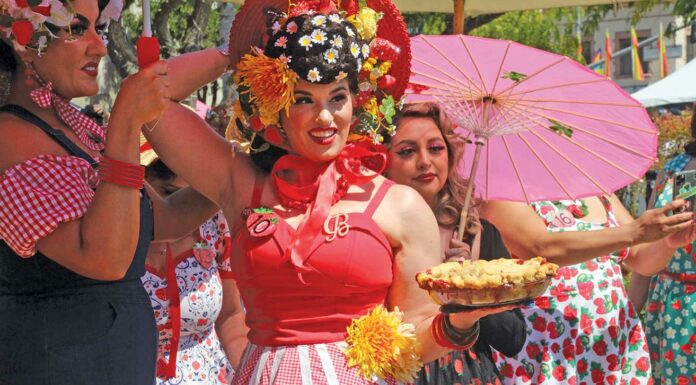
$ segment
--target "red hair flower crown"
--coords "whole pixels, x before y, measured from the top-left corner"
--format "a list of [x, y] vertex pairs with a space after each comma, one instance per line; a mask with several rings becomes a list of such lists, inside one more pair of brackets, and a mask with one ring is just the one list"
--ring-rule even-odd
[[258, 134], [262, 134], [267, 141], [276, 144], [282, 139], [278, 136], [279, 113], [287, 113], [294, 100], [294, 87], [298, 79], [317, 83], [326, 84], [347, 78], [356, 95], [359, 119], [353, 130], [354, 134], [370, 137], [375, 143], [381, 142], [384, 134], [393, 134], [395, 128], [392, 118], [400, 104], [410, 73], [410, 44], [405, 25], [397, 8], [388, 0], [370, 0], [360, 4], [351, 0], [338, 4], [331, 0], [305, 0], [288, 4], [286, 0], [248, 0], [242, 7], [231, 30], [230, 56], [236, 69], [234, 79], [239, 94], [232, 129], [251, 141]]

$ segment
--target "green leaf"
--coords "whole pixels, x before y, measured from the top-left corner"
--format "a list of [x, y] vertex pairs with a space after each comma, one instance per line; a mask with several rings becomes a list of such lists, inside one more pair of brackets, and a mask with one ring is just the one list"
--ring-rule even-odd
[[560, 135], [567, 136], [565, 137], [571, 138], [573, 134], [573, 130], [569, 127], [564, 125], [557, 121], [552, 119], [548, 119], [551, 124], [553, 124], [548, 128]]
[[273, 213], [273, 209], [272, 209], [265, 207], [261, 206], [263, 207], [254, 208], [253, 211], [254, 213], [263, 214], [269, 214]]
[[508, 72], [503, 72], [503, 74], [502, 78], [511, 80], [515, 82], [519, 82], [525, 78], [527, 77], [527, 75], [513, 71], [506, 71]]
[[381, 112], [388, 124], [392, 124], [392, 117], [396, 114], [395, 103], [393, 98], [390, 94], [388, 97], [383, 99], [379, 108], [380, 113]]

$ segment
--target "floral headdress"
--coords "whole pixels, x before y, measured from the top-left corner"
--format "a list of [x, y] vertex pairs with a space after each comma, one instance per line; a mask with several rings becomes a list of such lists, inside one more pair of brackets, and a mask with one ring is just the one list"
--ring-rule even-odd
[[[73, 7], [69, 0], [0, 0], [0, 38], [11, 41], [15, 49], [21, 51], [28, 47], [37, 49], [40, 54], [46, 48], [49, 38], [57, 37], [58, 29], [68, 27], [75, 14]], [[98, 24], [107, 24], [113, 20], [119, 20], [123, 4], [123, 0], [111, 0], [107, 6], [101, 11]]]
[[[234, 127], [250, 140], [260, 132], [268, 142], [276, 144], [281, 140], [278, 130], [280, 113], [287, 112], [294, 101], [294, 87], [298, 79], [325, 84], [348, 78], [357, 94], [358, 122], [353, 128], [353, 134], [370, 137], [375, 143], [381, 142], [384, 134], [393, 134], [395, 128], [392, 119], [406, 85], [409, 73], [410, 54], [408, 35], [398, 11], [391, 2], [375, 0], [361, 5], [353, 1], [344, 2], [341, 9], [332, 0], [306, 0], [293, 3], [287, 13], [274, 12], [267, 6], [262, 9], [260, 4], [245, 4], [237, 18], [240, 22], [232, 26], [230, 51], [233, 61], [238, 60], [234, 78], [240, 96], [235, 107]], [[259, 13], [268, 18], [262, 35], [252, 23], [260, 24]], [[322, 66], [307, 65], [308, 57], [322, 59]], [[275, 1], [277, 9], [282, 9], [283, 1]], [[263, 49], [257, 46], [265, 41]], [[247, 48], [253, 46], [251, 53]]]

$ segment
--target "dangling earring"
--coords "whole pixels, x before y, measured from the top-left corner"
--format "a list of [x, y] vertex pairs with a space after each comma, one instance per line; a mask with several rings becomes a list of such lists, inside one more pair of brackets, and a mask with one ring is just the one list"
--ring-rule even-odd
[[24, 61], [24, 67], [25, 83], [28, 88], [32, 89], [38, 87], [37, 81], [39, 80], [38, 76], [32, 62]]

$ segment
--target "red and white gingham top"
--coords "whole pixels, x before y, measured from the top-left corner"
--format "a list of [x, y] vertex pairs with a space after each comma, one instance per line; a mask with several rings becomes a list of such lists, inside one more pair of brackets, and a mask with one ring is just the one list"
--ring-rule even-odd
[[93, 198], [98, 179], [96, 170], [84, 159], [72, 156], [60, 156], [47, 154], [38, 156], [8, 168], [0, 177], [0, 239], [4, 240], [21, 257], [32, 257], [36, 252], [36, 242], [52, 232], [62, 223], [72, 221], [83, 216]]

